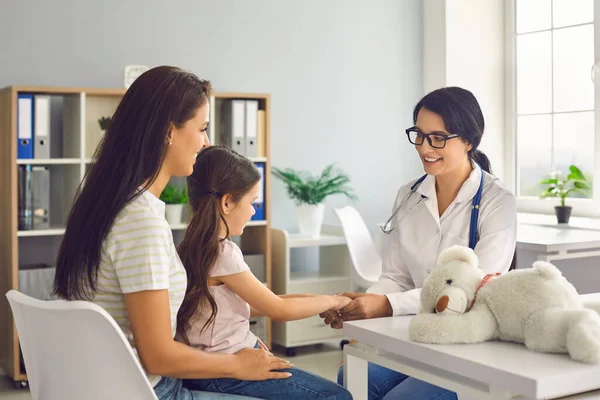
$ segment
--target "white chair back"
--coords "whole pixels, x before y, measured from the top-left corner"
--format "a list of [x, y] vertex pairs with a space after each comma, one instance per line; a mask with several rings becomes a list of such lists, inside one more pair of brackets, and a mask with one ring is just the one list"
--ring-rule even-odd
[[122, 331], [111, 316], [99, 306], [86, 301], [43, 301], [32, 298], [12, 289], [6, 295], [12, 309], [22, 350], [31, 393], [34, 400], [84, 400], [145, 400], [157, 398], [140, 364]]
[[365, 289], [377, 282], [382, 272], [382, 262], [369, 231], [359, 212], [353, 206], [346, 206], [334, 210], [342, 226], [347, 245], [353, 265], [352, 278], [355, 285]]

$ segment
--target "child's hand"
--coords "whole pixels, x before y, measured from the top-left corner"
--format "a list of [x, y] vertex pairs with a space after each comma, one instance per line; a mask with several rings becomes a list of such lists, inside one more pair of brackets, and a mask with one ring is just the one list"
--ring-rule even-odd
[[340, 295], [335, 295], [337, 296], [332, 296], [334, 300], [334, 302], [333, 300], [334, 306], [330, 309], [336, 311], [344, 308], [353, 301], [352, 300], [352, 299], [348, 297]]

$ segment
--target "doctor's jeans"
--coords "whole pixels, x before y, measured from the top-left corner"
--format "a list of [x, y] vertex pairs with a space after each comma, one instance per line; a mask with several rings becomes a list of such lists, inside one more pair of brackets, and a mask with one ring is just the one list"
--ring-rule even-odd
[[[383, 367], [376, 364], [368, 363], [368, 400], [457, 400], [457, 394], [448, 390], [416, 379], [400, 373]], [[339, 367], [337, 381], [341, 386], [343, 383], [343, 370], [344, 366]]]

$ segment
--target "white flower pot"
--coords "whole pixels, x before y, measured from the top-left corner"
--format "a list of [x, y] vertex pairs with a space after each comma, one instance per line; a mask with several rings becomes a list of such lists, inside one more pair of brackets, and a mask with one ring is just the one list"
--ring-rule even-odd
[[323, 221], [325, 204], [313, 205], [303, 204], [296, 206], [297, 217], [299, 229], [301, 236], [311, 237], [316, 239], [320, 237], [321, 229]]
[[182, 220], [182, 216], [183, 208], [184, 204], [167, 204], [165, 208], [165, 210], [166, 218], [169, 223], [170, 224], [174, 225], [176, 224], [180, 224]]

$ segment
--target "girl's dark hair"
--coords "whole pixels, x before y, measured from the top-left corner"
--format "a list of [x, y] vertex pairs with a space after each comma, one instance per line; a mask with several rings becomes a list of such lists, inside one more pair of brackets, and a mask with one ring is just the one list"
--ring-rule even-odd
[[177, 250], [187, 272], [188, 283], [185, 297], [177, 315], [177, 333], [185, 343], [189, 344], [186, 332], [198, 308], [210, 306], [212, 314], [202, 328], [204, 330], [213, 323], [218, 310], [217, 305], [209, 289], [208, 281], [212, 269], [220, 253], [223, 238], [220, 238], [221, 223], [225, 226], [226, 232], [225, 238], [229, 238], [229, 228], [222, 212], [221, 201], [222, 196], [227, 195], [232, 197], [233, 202], [237, 202], [252, 189], [254, 185], [260, 181], [261, 175], [253, 162], [228, 148], [220, 146], [213, 146], [202, 151], [197, 158], [193, 173], [187, 179], [189, 199], [192, 210], [189, 222], [183, 240]]
[[441, 116], [444, 122], [446, 130], [450, 133], [457, 134], [473, 146], [469, 153], [469, 157], [480, 165], [484, 171], [491, 173], [491, 166], [488, 157], [482, 152], [477, 149], [480, 143], [485, 127], [484, 117], [478, 101], [470, 91], [459, 87], [444, 87], [431, 92], [422, 98], [415, 107], [413, 113], [413, 120], [416, 125], [416, 123], [419, 111], [424, 108]]
[[59, 297], [70, 300], [87, 299], [95, 292], [102, 245], [119, 212], [142, 192], [137, 188], [147, 189], [155, 180], [159, 172], [167, 150], [167, 140], [171, 126], [182, 127], [185, 122], [193, 118], [199, 108], [208, 102], [211, 89], [210, 83], [178, 68], [167, 66], [161, 66], [149, 70], [136, 79], [124, 95], [111, 119], [110, 125], [95, 154], [95, 159], [79, 187], [66, 224], [66, 229], [57, 257], [54, 291]]

